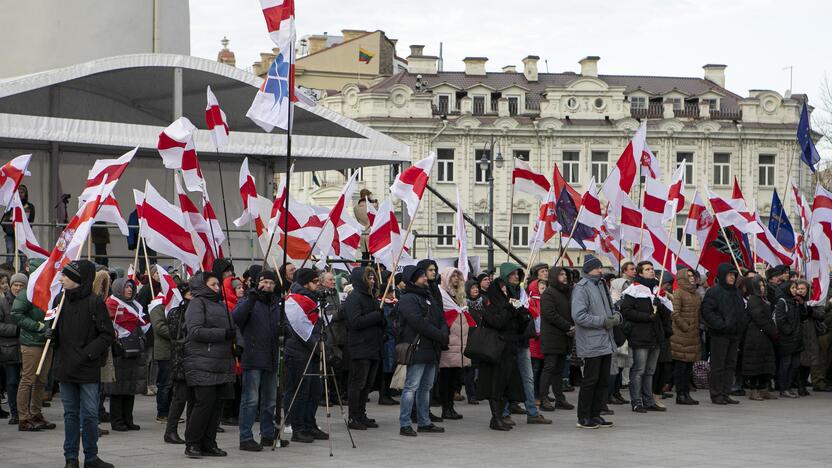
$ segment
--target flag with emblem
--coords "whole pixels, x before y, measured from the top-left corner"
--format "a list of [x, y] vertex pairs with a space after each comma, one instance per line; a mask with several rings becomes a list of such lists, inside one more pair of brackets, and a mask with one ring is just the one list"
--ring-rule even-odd
[[294, 13], [294, 0], [259, 0], [270, 36], [277, 47], [278, 51], [255, 98], [246, 115], [250, 119], [265, 131], [270, 133], [275, 127], [288, 130], [290, 125], [290, 112], [291, 102], [297, 101], [294, 82], [294, 69], [295, 65], [294, 48], [295, 36]]

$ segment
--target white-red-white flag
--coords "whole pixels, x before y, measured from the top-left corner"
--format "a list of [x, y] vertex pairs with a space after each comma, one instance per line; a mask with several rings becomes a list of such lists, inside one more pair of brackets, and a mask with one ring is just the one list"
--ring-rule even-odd
[[208, 197], [207, 191], [205, 191], [202, 198], [203, 202], [202, 211], [203, 218], [208, 222], [211, 233], [214, 239], [215, 251], [216, 258], [223, 258], [224, 256], [222, 246], [226, 238], [221, 226], [218, 220], [213, 206]]
[[200, 267], [200, 257], [184, 214], [181, 210], [164, 199], [148, 181], [141, 208], [142, 236], [148, 247], [163, 255], [168, 255], [179, 260], [193, 271], [198, 271]]
[[196, 128], [186, 117], [180, 117], [161, 132], [158, 139], [157, 148], [166, 168], [176, 170], [182, 170], [185, 186], [190, 191], [203, 191], [205, 183], [201, 171], [193, 139]]
[[641, 167], [640, 174], [646, 178], [658, 179], [661, 175], [661, 171], [658, 159], [656, 157], [645, 142], [643, 147], [642, 156], [639, 161]]
[[19, 194], [15, 192], [9, 209], [12, 213], [11, 219], [14, 224], [14, 226], [18, 249], [29, 258], [48, 258], [49, 252], [42, 248], [39, 244], [34, 234], [28, 221], [28, 217], [23, 207]]
[[180, 209], [184, 216], [184, 226], [187, 231], [191, 233], [194, 245], [203, 271], [211, 271], [215, 260], [217, 258], [213, 239], [210, 232], [210, 227], [196, 206], [191, 200], [183, 189], [180, 182], [178, 173], [174, 175], [175, 187]]
[[32, 156], [30, 153], [16, 157], [1, 167], [0, 168], [0, 204], [7, 209], [11, 204], [14, 196], [18, 191], [18, 189], [24, 175], [30, 175], [27, 169]]
[[27, 297], [34, 306], [44, 311], [50, 310], [53, 302], [61, 289], [61, 285], [58, 280], [60, 272], [65, 265], [79, 258], [82, 249], [86, 244], [95, 215], [102, 200], [109, 196], [108, 185], [105, 178], [103, 183], [99, 185], [99, 193], [81, 206], [62, 232], [49, 256], [30, 276], [27, 289]]
[[822, 223], [816, 223], [812, 222], [811, 226], [806, 240], [809, 254], [809, 258], [805, 265], [806, 269], [806, 277], [811, 285], [812, 294], [810, 300], [806, 303], [813, 306], [818, 305], [825, 305], [827, 301], [829, 286], [829, 269], [832, 262], [832, 225], [826, 222]]
[[544, 175], [534, 172], [528, 163], [518, 158], [514, 158], [514, 167], [512, 175], [512, 182], [515, 190], [530, 194], [541, 200], [545, 200], [551, 187], [551, 185]]
[[148, 306], [148, 311], [152, 310], [159, 305], [163, 305], [167, 317], [172, 309], [179, 306], [183, 300], [182, 296], [174, 281], [165, 269], [157, 266], [157, 271], [159, 275], [160, 290]]
[[287, 320], [294, 331], [303, 341], [308, 341], [311, 336], [318, 319], [317, 302], [301, 294], [297, 294], [293, 293], [288, 295], [285, 300], [285, 312]]
[[256, 206], [257, 195], [255, 181], [249, 169], [248, 158], [246, 157], [242, 162], [239, 175], [239, 191], [241, 198], [243, 209], [241, 216], [232, 222], [237, 227], [241, 227], [253, 221], [257, 217]]
[[671, 212], [673, 207], [669, 206], [665, 217], [668, 219], [677, 213], [681, 212], [684, 207], [686, 202], [685, 193], [685, 184], [686, 160], [683, 159], [677, 168], [672, 177], [668, 192], [668, 202], [675, 202], [675, 211]]
[[609, 202], [613, 205], [618, 205], [620, 197], [628, 197], [633, 185], [636, 180], [642, 166], [643, 155], [646, 144], [646, 121], [643, 121], [636, 132], [632, 139], [622, 153], [612, 170], [603, 184], [602, 191]]
[[344, 186], [335, 204], [329, 212], [328, 222], [323, 225], [324, 232], [322, 233], [318, 242], [322, 248], [329, 246], [326, 255], [348, 259], [356, 259], [356, 251], [360, 243], [360, 236], [363, 228], [348, 211], [347, 206], [357, 187], [357, 179], [358, 171], [354, 171]]
[[662, 228], [665, 221], [665, 215], [669, 204], [668, 199], [669, 188], [657, 180], [650, 178], [646, 178], [643, 197], [643, 211], [644, 221], [647, 226]]
[[206, 120], [206, 124], [210, 133], [213, 142], [218, 151], [222, 151], [228, 143], [229, 139], [229, 129], [225, 113], [221, 109], [217, 99], [213, 93], [209, 85], [207, 88], [207, 104], [205, 114]]
[[106, 306], [115, 331], [118, 338], [126, 338], [138, 328], [146, 332], [151, 326], [150, 321], [146, 319], [143, 307], [134, 299], [127, 301], [120, 299], [111, 294], [105, 301]]
[[792, 183], [792, 189], [793, 195], [795, 199], [796, 209], [798, 213], [801, 223], [801, 233], [807, 233], [809, 229], [808, 226], [811, 213], [807, 205], [796, 186]]
[[[389, 198], [385, 198], [379, 206], [368, 236], [368, 249], [378, 262], [385, 266], [388, 271], [393, 271], [396, 261], [396, 257], [402, 249], [402, 235], [398, 221], [392, 208], [392, 203]], [[399, 265], [406, 265], [413, 263], [406, 252], [402, 252], [402, 256], [399, 260]]]
[[714, 218], [706, 206], [704, 201], [696, 190], [688, 212], [685, 232], [696, 237], [700, 247], [704, 245], [711, 227], [714, 222]]
[[[115, 159], [102, 159], [96, 160], [93, 166], [90, 170], [82, 193], [78, 196], [79, 206], [99, 193], [99, 186], [106, 182], [109, 187], [105, 190], [112, 191], [138, 150], [138, 147], [136, 147]], [[127, 235], [127, 231], [122, 231], [123, 235]], [[112, 206], [118, 204], [110, 202]], [[97, 219], [103, 221], [109, 221], [105, 219]], [[118, 224], [115, 220], [110, 222]]]
[[396, 176], [394, 183], [390, 187], [391, 194], [401, 200], [405, 203], [411, 220], [414, 218], [428, 181], [436, 159], [436, 154], [432, 152], [428, 157], [419, 161]]
[[462, 273], [463, 280], [467, 280], [469, 275], [468, 252], [468, 241], [460, 193], [457, 187], [457, 209], [455, 219], [455, 227], [454, 232], [456, 237], [456, 241], [458, 253], [457, 269]]
[[754, 220], [754, 215], [746, 206], [744, 199], [740, 198], [736, 198], [726, 199], [708, 190], [708, 196], [716, 218], [723, 227], [733, 226], [743, 233], [748, 234], [755, 234], [759, 233], [761, 228]]
[[755, 255], [765, 261], [769, 266], [790, 265], [793, 263], [790, 252], [785, 249], [776, 239], [774, 235], [763, 224], [761, 218], [755, 213], [756, 221], [762, 229], [762, 232], [756, 234], [754, 238], [755, 246]]
[[594, 176], [591, 179], [587, 190], [582, 197], [581, 202], [581, 208], [577, 217], [576, 222], [586, 225], [596, 230], [600, 230], [603, 223], [603, 218], [597, 185]]
[[824, 189], [819, 182], [816, 186], [815, 196], [812, 205], [811, 223], [826, 223], [832, 225], [832, 192]]
[[125, 236], [129, 235], [128, 225], [124, 219], [118, 202], [112, 193], [101, 203], [101, 205], [98, 212], [95, 217], [95, 221], [109, 223], [117, 225], [121, 234]]

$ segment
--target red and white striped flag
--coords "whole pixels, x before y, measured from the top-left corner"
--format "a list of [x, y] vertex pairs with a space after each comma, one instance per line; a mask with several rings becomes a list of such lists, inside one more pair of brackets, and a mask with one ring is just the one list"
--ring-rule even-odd
[[255, 220], [259, 215], [256, 210], [256, 205], [257, 195], [255, 181], [249, 169], [248, 158], [246, 157], [242, 162], [239, 175], [239, 190], [242, 202], [243, 210], [241, 216], [232, 222], [237, 227], [241, 227]]
[[811, 213], [810, 213], [806, 203], [800, 193], [797, 187], [792, 183], [792, 191], [795, 199], [796, 205], [796, 209], [800, 218], [801, 224], [801, 232], [805, 233], [809, 231], [808, 226]]
[[301, 294], [297, 294], [293, 293], [288, 295], [285, 300], [285, 311], [287, 320], [294, 331], [303, 341], [308, 341], [318, 320], [317, 302]]
[[411, 220], [414, 219], [417, 210], [427, 184], [436, 159], [436, 154], [432, 152], [428, 157], [419, 161], [410, 167], [398, 174], [390, 188], [391, 194], [401, 200], [405, 203]]
[[200, 257], [196, 247], [183, 212], [177, 207], [171, 204], [160, 195], [148, 181], [141, 208], [142, 236], [148, 247], [161, 254], [168, 255], [179, 260], [193, 271], [198, 271], [200, 267]]
[[[131, 263], [128, 267], [126, 274], [126, 278], [132, 281], [136, 284], [140, 284], [140, 283], [136, 274], [135, 268], [133, 264]], [[135, 192], [134, 190], [134, 194], [135, 196]]]
[[704, 246], [704, 244], [714, 220], [713, 216], [707, 208], [704, 201], [696, 190], [688, 212], [685, 230], [687, 234], [693, 235], [696, 237], [700, 247]]
[[663, 225], [666, 220], [667, 209], [669, 204], [668, 199], [669, 188], [657, 180], [649, 178], [646, 178], [645, 182], [643, 200], [643, 213], [645, 225], [652, 227], [656, 227], [663, 228]]
[[824, 189], [819, 182], [816, 186], [815, 195], [812, 206], [811, 224], [820, 223], [826, 223], [832, 225], [832, 192]]
[[[150, 329], [151, 323], [144, 318], [144, 308], [134, 299], [128, 303], [110, 294], [105, 303], [118, 338], [126, 338], [139, 327], [145, 332]], [[134, 290], [134, 298], [136, 292]]]
[[202, 198], [203, 202], [202, 213], [204, 219], [208, 222], [211, 233], [214, 238], [216, 249], [215, 253], [218, 258], [224, 258], [222, 246], [226, 239], [225, 235], [219, 222], [212, 204], [209, 199], [207, 191], [205, 191]]
[[[675, 202], [675, 212], [669, 214], [665, 217], [668, 219], [676, 213], [679, 213], [684, 208], [686, 201], [684, 188], [685, 184], [686, 160], [683, 159], [672, 176], [671, 184], [668, 191], [668, 202]], [[667, 207], [669, 212], [671, 207]]]
[[14, 196], [18, 191], [18, 189], [24, 175], [30, 175], [27, 169], [32, 157], [31, 153], [16, 157], [1, 167], [0, 168], [0, 205], [8, 209], [12, 202]]
[[62, 288], [58, 280], [58, 276], [65, 265], [79, 258], [82, 249], [85, 245], [101, 201], [109, 195], [108, 186], [105, 178], [103, 183], [99, 185], [99, 192], [86, 203], [82, 205], [64, 229], [48, 258], [30, 276], [27, 291], [27, 298], [36, 307], [45, 311], [50, 310], [53, 301]]
[[[93, 166], [89, 171], [85, 187], [78, 198], [79, 202], [79, 206], [91, 198], [96, 196], [99, 192], [100, 185], [104, 184], [106, 178], [107, 190], [111, 193], [115, 186], [138, 150], [138, 147], [136, 147], [115, 159], [102, 159], [96, 160]], [[117, 224], [117, 222], [106, 219], [98, 219], [96, 220], [107, 221]], [[118, 206], [114, 199], [110, 204]], [[126, 230], [121, 233], [128, 235]]]
[[363, 227], [353, 217], [347, 209], [349, 203], [357, 187], [357, 179], [358, 171], [354, 171], [350, 178], [346, 182], [342, 191], [328, 215], [328, 221], [321, 227], [325, 230], [320, 236], [318, 243], [320, 247], [324, 249], [324, 254], [351, 260], [356, 258], [356, 251], [360, 243], [360, 237]]
[[598, 235], [595, 241], [595, 252], [606, 257], [610, 260], [612, 265], [618, 265], [624, 258], [624, 256], [619, 249], [621, 245], [608, 233], [606, 225], [602, 225], [598, 231]]
[[183, 299], [181, 294], [173, 279], [164, 268], [157, 267], [157, 271], [159, 275], [160, 290], [148, 306], [148, 311], [152, 311], [157, 305], [164, 305], [165, 315], [167, 317], [172, 309], [179, 306]]
[[180, 117], [161, 132], [158, 139], [157, 148], [166, 168], [176, 170], [182, 170], [185, 186], [190, 191], [202, 191], [205, 184], [201, 171], [193, 139], [193, 134], [197, 128], [185, 117]]
[[544, 175], [534, 172], [528, 163], [518, 158], [514, 158], [514, 167], [512, 175], [512, 182], [515, 190], [530, 194], [541, 200], [545, 200], [551, 187], [549, 182]]
[[41, 258], [45, 259], [49, 256], [49, 252], [42, 248], [39, 244], [32, 230], [18, 193], [15, 191], [9, 210], [12, 210], [12, 221], [14, 225], [18, 247], [21, 252], [29, 258]]
[[217, 99], [213, 93], [209, 85], [207, 88], [207, 104], [205, 113], [206, 123], [212, 139], [217, 151], [222, 151], [228, 143], [229, 139], [229, 129], [225, 113], [221, 109]]
[[714, 211], [714, 215], [723, 227], [734, 226], [741, 232], [747, 234], [756, 234], [760, 232], [760, 226], [754, 221], [754, 217], [750, 210], [746, 206], [744, 199], [738, 198], [725, 199], [708, 190], [709, 200]]
[[609, 202], [614, 206], [618, 205], [620, 197], [627, 197], [640, 171], [639, 170], [642, 166], [643, 155], [646, 144], [646, 121], [643, 121], [631, 140], [619, 158], [615, 166], [612, 170], [603, 184], [602, 191]]
[[576, 220], [576, 222], [586, 225], [596, 230], [600, 230], [603, 223], [603, 218], [597, 185], [594, 176], [591, 179], [587, 190], [582, 197], [581, 202], [581, 208]]
[[469, 275], [468, 252], [468, 241], [460, 193], [457, 187], [457, 209], [455, 219], [455, 227], [454, 232], [456, 237], [456, 241], [458, 252], [457, 269], [461, 272], [463, 281], [467, 280]]
[[218, 258], [214, 245], [214, 240], [211, 236], [210, 227], [197, 208], [183, 189], [180, 182], [178, 173], [174, 175], [175, 187], [180, 209], [183, 214], [184, 226], [187, 231], [193, 234], [194, 244], [203, 271], [211, 271], [215, 259]]
[[[402, 249], [402, 235], [398, 221], [392, 208], [392, 203], [389, 198], [385, 198], [379, 206], [368, 236], [368, 249], [378, 262], [385, 266], [388, 271], [393, 271], [396, 257]], [[406, 252], [402, 252], [402, 257], [399, 261], [399, 265], [413, 264]]]
[[123, 217], [119, 204], [115, 198], [111, 193], [102, 203], [97, 214], [96, 213], [95, 221], [105, 222], [117, 225], [121, 234], [127, 236], [129, 232], [127, 224]]
[[762, 232], [756, 234], [754, 239], [755, 245], [755, 255], [765, 261], [769, 266], [790, 265], [793, 263], [790, 252], [785, 249], [776, 239], [773, 233], [767, 228], [766, 228], [758, 214], [755, 213], [756, 221], [762, 229]]

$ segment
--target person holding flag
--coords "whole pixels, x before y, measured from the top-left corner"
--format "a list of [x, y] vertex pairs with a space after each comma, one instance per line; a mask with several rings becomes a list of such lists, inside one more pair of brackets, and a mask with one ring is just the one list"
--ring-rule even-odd
[[730, 398], [737, 363], [740, 316], [745, 309], [745, 304], [737, 289], [736, 283], [739, 277], [739, 271], [730, 263], [725, 262], [718, 266], [716, 277], [716, 284], [707, 291], [703, 299], [702, 308], [702, 319], [708, 328], [711, 337], [710, 344], [711, 351], [710, 366], [710, 383], [709, 388], [712, 403], [718, 405], [739, 404], [737, 400]]

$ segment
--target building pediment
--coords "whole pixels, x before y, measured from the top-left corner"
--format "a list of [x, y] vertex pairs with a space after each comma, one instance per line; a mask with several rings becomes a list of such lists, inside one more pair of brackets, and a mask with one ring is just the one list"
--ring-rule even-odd
[[616, 129], [629, 131], [634, 132], [637, 130], [640, 125], [639, 121], [631, 117], [627, 117], [617, 121], [615, 124]]
[[609, 85], [602, 80], [592, 77], [581, 77], [567, 84], [566, 89], [571, 91], [594, 92], [603, 92], [609, 90]]
[[538, 128], [542, 130], [548, 130], [552, 131], [561, 129], [563, 127], [563, 123], [561, 119], [550, 117], [541, 118], [538, 122]]
[[499, 89], [499, 91], [505, 95], [511, 92], [512, 91], [516, 91], [520, 93], [524, 93], [529, 92], [530, 89], [521, 85], [513, 84]]
[[520, 125], [518, 121], [510, 117], [500, 117], [494, 121], [493, 126], [498, 129], [505, 131], [511, 130], [516, 128]]
[[697, 130], [706, 134], [718, 132], [722, 126], [718, 122], [712, 121], [703, 121], [696, 125]]
[[464, 89], [470, 93], [477, 91], [486, 92], [491, 92], [496, 91], [496, 89], [490, 86], [486, 85], [482, 83], [478, 83], [473, 85], [466, 88]]
[[481, 124], [480, 120], [476, 118], [469, 115], [465, 115], [457, 119], [454, 123], [454, 127], [461, 129], [467, 129], [478, 128]]
[[676, 119], [665, 119], [659, 123], [659, 130], [664, 131], [670, 133], [675, 133], [683, 130], [684, 126], [684, 123]]
[[431, 90], [442, 91], [444, 87], [445, 88], [450, 88], [456, 90], [462, 90], [462, 88], [461, 87], [451, 83], [445, 81], [432, 86], [429, 86]]

